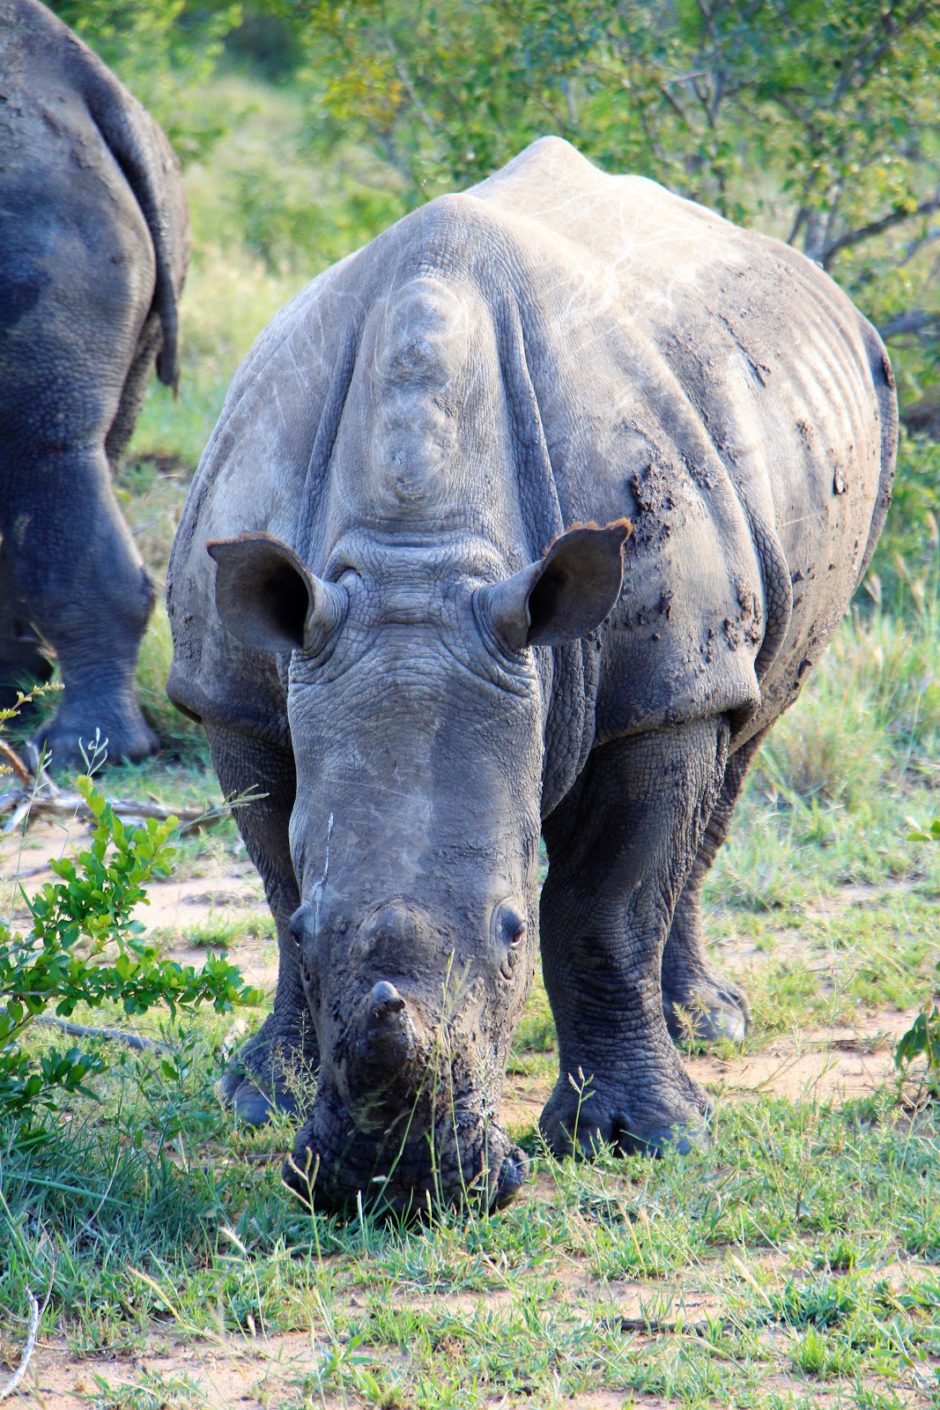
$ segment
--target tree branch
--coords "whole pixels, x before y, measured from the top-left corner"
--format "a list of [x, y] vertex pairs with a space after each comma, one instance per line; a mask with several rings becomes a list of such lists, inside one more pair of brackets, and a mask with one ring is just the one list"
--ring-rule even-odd
[[[859, 77], [863, 80], [856, 91], [865, 86], [872, 74], [888, 54], [895, 39], [904, 29], [916, 24], [930, 10], [930, 3], [922, 3], [915, 6], [908, 15], [897, 18], [895, 9], [887, 9], [881, 13], [875, 32], [866, 36], [857, 50], [851, 63], [844, 63], [839, 80], [834, 87], [827, 106], [833, 110]], [[869, 52], [872, 43], [878, 44], [873, 52]]]
[[905, 221], [940, 210], [940, 194], [922, 202], [912, 211], [900, 210], [894, 211], [875, 221], [842, 235], [825, 247], [822, 258], [825, 267], [842, 250], [852, 247], [889, 229]]
[[923, 332], [935, 326], [940, 331], [940, 311], [936, 312], [921, 310], [909, 310], [894, 316], [877, 330], [884, 341], [907, 334], [915, 334]]

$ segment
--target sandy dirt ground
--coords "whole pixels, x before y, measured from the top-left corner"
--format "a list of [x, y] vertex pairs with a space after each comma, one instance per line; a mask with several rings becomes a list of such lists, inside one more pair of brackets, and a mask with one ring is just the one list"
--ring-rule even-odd
[[[86, 1410], [97, 1401], [114, 1405], [102, 1381], [132, 1406], [199, 1406], [249, 1410], [278, 1406], [318, 1405], [328, 1409], [361, 1403], [355, 1396], [320, 1395], [311, 1379], [325, 1351], [312, 1332], [236, 1338], [182, 1337], [155, 1331], [140, 1355], [79, 1357], [61, 1340], [38, 1344], [20, 1390], [8, 1403], [52, 1410]], [[910, 1023], [912, 1014], [895, 1011], [860, 1015], [857, 1022], [835, 1028], [800, 1032], [777, 1039], [760, 1052], [724, 1059], [704, 1054], [689, 1061], [694, 1076], [722, 1103], [769, 1092], [789, 1099], [839, 1103], [874, 1092], [893, 1073], [892, 1052], [895, 1041]], [[152, 885], [149, 906], [141, 909], [141, 920], [161, 932], [170, 951], [179, 958], [198, 964], [207, 951], [186, 942], [185, 933], [253, 915], [267, 916], [259, 881], [245, 856], [214, 857], [210, 851], [197, 874]], [[15, 885], [17, 879], [31, 889], [52, 878], [46, 859], [76, 847], [88, 835], [84, 825], [61, 826], [41, 820], [25, 836], [0, 837], [0, 917], [24, 913]], [[625, 1330], [640, 1331], [649, 1284], [599, 1284], [574, 1272], [565, 1293], [582, 1310], [598, 1301], [623, 1320]], [[531, 1129], [549, 1092], [545, 1080], [515, 1076], [508, 1081], [503, 1115], [510, 1129]], [[276, 950], [271, 940], [242, 941], [232, 954], [250, 982], [271, 988], [276, 974]], [[678, 1296], [678, 1317], [692, 1325], [714, 1307], [708, 1293], [682, 1289]], [[600, 1392], [569, 1402], [578, 1410], [618, 1410], [627, 1402], [623, 1394]], [[466, 1315], [511, 1294], [487, 1293], [485, 1297], [463, 1295], [446, 1300]], [[551, 1199], [551, 1182], [540, 1180], [526, 1190], [523, 1199]], [[780, 1375], [779, 1395], [805, 1395], [805, 1384]], [[171, 1389], [149, 1401], [145, 1392], [162, 1381], [164, 1388], [177, 1384], [176, 1400]], [[652, 1408], [663, 1403], [640, 1394], [630, 1404]], [[814, 1403], [823, 1408], [831, 1397], [814, 1387]], [[496, 1394], [493, 1407], [507, 1403]]]

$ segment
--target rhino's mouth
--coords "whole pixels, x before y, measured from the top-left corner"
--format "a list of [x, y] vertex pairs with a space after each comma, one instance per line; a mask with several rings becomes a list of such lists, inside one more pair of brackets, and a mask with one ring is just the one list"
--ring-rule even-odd
[[398, 1122], [389, 1130], [371, 1137], [358, 1130], [336, 1097], [320, 1092], [313, 1115], [298, 1134], [293, 1150], [282, 1168], [282, 1179], [308, 1206], [347, 1215], [361, 1204], [374, 1212], [408, 1216], [436, 1208], [467, 1203], [493, 1209], [505, 1206], [516, 1194], [526, 1179], [527, 1159], [499, 1127], [471, 1110], [455, 1110], [439, 1121], [432, 1132], [413, 1133], [406, 1122]]

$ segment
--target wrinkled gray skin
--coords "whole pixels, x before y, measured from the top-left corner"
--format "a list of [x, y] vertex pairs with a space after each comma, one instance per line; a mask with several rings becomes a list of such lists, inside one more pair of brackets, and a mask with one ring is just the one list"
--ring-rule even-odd
[[161, 381], [176, 385], [177, 304], [189, 252], [188, 220], [178, 164], [159, 127], [102, 63], [67, 27], [35, 0], [0, 0], [0, 704], [11, 703], [17, 685], [49, 673], [40, 643], [50, 643], [59, 658], [64, 689], [60, 708], [35, 743], [47, 742], [58, 765], [79, 761], [78, 738], [93, 739], [97, 727], [109, 741], [109, 757], [142, 758], [157, 746], [134, 695], [134, 675], [139, 646], [152, 605], [154, 590], [112, 494], [110, 475], [130, 438], [154, 361]]
[[[237, 816], [279, 926], [280, 970], [274, 1009], [225, 1087], [238, 1114], [259, 1122], [276, 1102], [303, 1117], [287, 1180], [329, 1206], [383, 1193], [394, 1207], [456, 1198], [473, 1183], [492, 1204], [509, 1199], [522, 1180], [522, 1161], [497, 1124], [504, 1061], [540, 949], [558, 1034], [561, 1070], [540, 1126], [555, 1153], [602, 1140], [632, 1151], [705, 1140], [709, 1107], [669, 1040], [685, 1009], [705, 1037], [745, 1030], [745, 996], [709, 970], [698, 898], [758, 738], [795, 697], [846, 608], [873, 549], [888, 503], [897, 422], [890, 370], [878, 337], [822, 271], [784, 245], [743, 231], [643, 179], [602, 175], [564, 142], [545, 138], [470, 193], [437, 199], [316, 280], [266, 329], [237, 376], [188, 501], [172, 556], [169, 601], [176, 648], [169, 693], [205, 722], [222, 787], [268, 793]], [[551, 866], [537, 906], [536, 863], [541, 830]]]

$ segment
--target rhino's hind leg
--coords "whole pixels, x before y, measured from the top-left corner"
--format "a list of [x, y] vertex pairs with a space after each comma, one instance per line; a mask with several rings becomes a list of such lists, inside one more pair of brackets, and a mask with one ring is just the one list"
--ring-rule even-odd
[[[28, 691], [35, 684], [45, 682], [52, 674], [52, 665], [41, 652], [40, 645], [29, 625], [28, 613], [17, 597], [8, 554], [0, 538], [0, 710], [15, 708], [19, 693]], [[27, 705], [20, 709], [20, 724], [28, 717], [31, 706]]]
[[290, 919], [300, 902], [289, 851], [289, 823], [295, 795], [295, 770], [291, 750], [268, 745], [234, 732], [206, 724], [213, 762], [226, 797], [249, 790], [267, 795], [235, 810], [236, 821], [247, 850], [263, 881], [268, 903], [276, 922], [279, 957], [277, 985], [273, 1008], [259, 1030], [245, 1043], [224, 1074], [220, 1085], [224, 1100], [240, 1118], [253, 1125], [264, 1124], [276, 1110], [292, 1114], [304, 1112], [312, 1100], [319, 1053], [299, 969], [297, 948], [288, 931]]
[[609, 743], [595, 751], [585, 771], [583, 787], [545, 823], [550, 868], [540, 903], [544, 977], [558, 1032], [561, 1073], [539, 1123], [544, 1137], [556, 1155], [609, 1142], [624, 1150], [660, 1150], [670, 1140], [683, 1149], [707, 1139], [708, 1101], [684, 1068], [664, 1024], [660, 982], [662, 952], [673, 909], [694, 860], [704, 824], [714, 806], [724, 771], [729, 728], [723, 719], [713, 719]]
[[727, 836], [735, 805], [750, 765], [765, 731], [748, 741], [728, 759], [721, 791], [701, 840], [693, 866], [677, 904], [663, 954], [662, 975], [663, 1005], [667, 1025], [674, 1040], [691, 1038], [705, 1044], [723, 1038], [739, 1041], [745, 1036], [750, 1014], [746, 991], [712, 971], [706, 953], [701, 910], [701, 894], [704, 880]]
[[59, 766], [80, 766], [82, 761], [79, 739], [87, 746], [97, 731], [108, 740], [108, 757], [140, 759], [155, 751], [158, 741], [142, 715], [135, 693], [135, 672], [139, 648], [153, 603], [153, 587], [115, 501], [104, 451], [96, 446], [73, 449], [39, 447], [12, 461], [0, 510], [0, 526], [12, 589], [40, 636], [53, 645], [58, 657], [64, 691], [56, 713], [35, 738], [36, 747], [47, 744]]

